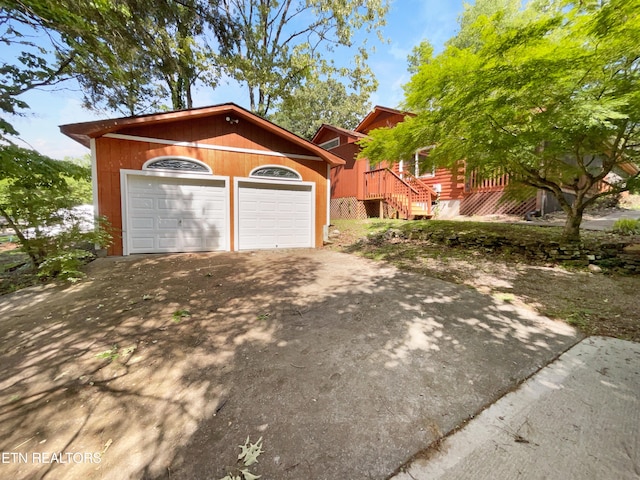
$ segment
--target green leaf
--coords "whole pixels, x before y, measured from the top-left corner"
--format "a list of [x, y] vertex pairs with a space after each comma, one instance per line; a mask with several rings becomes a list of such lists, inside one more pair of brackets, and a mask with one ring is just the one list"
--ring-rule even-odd
[[243, 464], [248, 467], [252, 465], [258, 461], [257, 459], [260, 454], [263, 453], [262, 446], [262, 437], [254, 444], [250, 442], [249, 438], [248, 436], [244, 444], [239, 446], [242, 451], [238, 456], [238, 460], [242, 460]]
[[243, 469], [239, 471], [243, 474], [244, 480], [256, 480], [262, 477], [260, 476], [262, 475], [255, 475], [251, 473], [248, 469]]

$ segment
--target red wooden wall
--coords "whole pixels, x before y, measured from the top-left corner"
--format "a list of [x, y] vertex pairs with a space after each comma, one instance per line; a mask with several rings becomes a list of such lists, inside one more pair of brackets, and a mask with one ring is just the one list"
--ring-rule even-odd
[[[212, 150], [190, 147], [99, 137], [96, 141], [97, 174], [99, 213], [107, 217], [115, 231], [114, 242], [108, 251], [108, 255], [119, 255], [123, 253], [122, 240], [118, 232], [122, 231], [122, 211], [120, 181], [120, 169], [140, 170], [147, 160], [161, 156], [184, 156], [200, 160], [211, 167], [214, 175], [229, 176], [231, 231], [234, 231], [234, 206], [233, 177], [248, 177], [252, 169], [264, 164], [280, 165], [292, 168], [301, 174], [302, 180], [316, 183], [316, 246], [323, 246], [323, 227], [327, 222], [327, 163], [319, 160], [307, 160], [250, 153]], [[116, 132], [122, 134], [187, 142], [194, 142], [257, 150], [273, 151], [291, 154], [315, 155], [302, 147], [271, 133], [248, 121], [242, 120], [237, 124], [231, 124], [225, 120], [225, 114], [203, 120], [182, 120], [165, 124], [127, 128]], [[232, 235], [230, 249], [234, 249], [234, 240]]]

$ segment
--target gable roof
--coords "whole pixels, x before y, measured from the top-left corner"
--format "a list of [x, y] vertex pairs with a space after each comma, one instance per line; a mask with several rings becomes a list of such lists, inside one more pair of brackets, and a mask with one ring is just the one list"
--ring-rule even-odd
[[369, 126], [373, 124], [380, 115], [385, 113], [393, 115], [410, 116], [416, 115], [409, 112], [394, 109], [377, 105], [374, 108], [358, 125], [354, 131], [361, 133], [367, 131]]
[[366, 135], [356, 131], [343, 128], [327, 124], [322, 124], [318, 129], [311, 141], [314, 145], [323, 132], [327, 131], [332, 131], [338, 134], [341, 134], [358, 139], [366, 137]]
[[308, 150], [328, 163], [333, 166], [345, 164], [344, 160], [337, 156], [269, 121], [264, 119], [233, 103], [227, 103], [212, 106], [167, 112], [78, 123], [59, 126], [61, 132], [85, 146], [89, 148], [91, 139], [99, 137], [109, 133], [114, 133], [126, 127], [145, 126], [167, 123], [178, 120], [198, 119], [227, 114], [231, 114], [256, 125], [271, 133], [289, 141]]

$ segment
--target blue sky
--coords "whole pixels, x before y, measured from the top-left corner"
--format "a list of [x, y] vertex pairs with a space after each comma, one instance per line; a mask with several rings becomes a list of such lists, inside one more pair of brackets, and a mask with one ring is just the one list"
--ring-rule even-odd
[[[426, 39], [434, 45], [436, 52], [440, 50], [444, 42], [456, 32], [458, 15], [462, 12], [464, 0], [392, 0], [390, 11], [387, 17], [387, 25], [384, 29], [384, 35], [390, 42], [384, 45], [375, 38], [369, 39], [368, 45], [375, 45], [375, 52], [371, 53], [369, 63], [379, 83], [378, 90], [371, 97], [371, 104], [395, 107], [402, 101], [403, 95], [402, 87], [410, 78], [407, 72], [407, 56], [415, 45]], [[11, 119], [14, 126], [28, 145], [42, 153], [55, 158], [85, 155], [89, 150], [58, 132], [58, 125], [105, 118], [82, 108], [80, 94], [73, 83], [54, 90], [45, 90], [27, 93], [23, 99], [32, 107], [26, 117]], [[248, 100], [245, 91], [233, 84], [222, 84], [216, 90], [202, 89], [196, 92], [194, 103], [196, 107], [228, 102], [233, 102], [248, 108]]]

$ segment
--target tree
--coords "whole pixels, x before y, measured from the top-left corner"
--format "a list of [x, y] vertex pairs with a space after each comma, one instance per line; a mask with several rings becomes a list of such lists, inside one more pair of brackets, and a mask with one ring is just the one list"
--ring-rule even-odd
[[521, 0], [478, 0], [472, 5], [465, 3], [463, 13], [458, 17], [459, 29], [458, 34], [447, 41], [447, 45], [462, 49], [467, 48], [477, 49], [482, 47], [482, 29], [476, 28], [476, 23], [480, 18], [487, 19], [491, 18], [493, 28], [500, 30], [507, 28], [522, 19], [526, 15], [521, 10]]
[[369, 92], [348, 92], [344, 84], [334, 79], [330, 78], [325, 80], [312, 79], [296, 89], [276, 106], [276, 113], [270, 116], [270, 120], [284, 128], [302, 137], [310, 140], [323, 123], [339, 126], [349, 129], [355, 128], [363, 116], [369, 111], [370, 107], [368, 100]]
[[81, 260], [89, 255], [86, 249], [80, 248], [82, 244], [107, 244], [110, 238], [104, 229], [99, 228], [84, 231], [81, 224], [88, 219], [73, 215], [72, 207], [84, 203], [86, 190], [77, 188], [79, 182], [89, 182], [90, 168], [75, 162], [52, 160], [33, 151], [11, 145], [0, 145], [0, 212], [16, 235], [23, 250], [28, 256], [33, 266], [51, 276], [63, 273], [72, 276], [78, 273], [76, 268]]
[[314, 76], [317, 72], [349, 78], [354, 91], [367, 90], [373, 86], [372, 74], [366, 65], [367, 53], [365, 46], [361, 46], [353, 58], [350, 66], [341, 68], [323, 59], [335, 49], [341, 47], [352, 47], [355, 32], [363, 28], [368, 32], [379, 29], [383, 25], [388, 6], [387, 0], [220, 0], [217, 18], [224, 18], [223, 24], [234, 27], [235, 32], [229, 37], [230, 41], [219, 60], [230, 76], [247, 87], [251, 111], [265, 118], [276, 103], [285, 101], [291, 92], [297, 92], [309, 78], [314, 85], [318, 80]]
[[619, 175], [624, 165], [638, 160], [640, 141], [640, 33], [640, 0], [611, 0], [599, 2], [548, 1], [531, 2], [508, 24], [504, 23], [505, 14], [502, 10], [490, 16], [480, 15], [465, 30], [478, 40], [462, 48], [450, 41], [442, 53], [425, 61], [405, 88], [405, 108], [418, 114], [391, 130], [372, 132], [372, 141], [365, 144], [360, 156], [376, 161], [410, 155], [424, 145], [437, 144], [427, 159], [434, 164], [451, 167], [461, 159], [465, 159], [467, 171], [475, 171], [485, 177], [506, 173], [511, 176], [510, 189], [541, 189], [554, 195], [567, 215], [564, 233], [565, 240], [578, 240], [583, 211], [599, 198], [637, 188], [640, 181], [637, 174], [625, 179]]
[[[85, 95], [85, 106], [96, 109], [118, 110], [132, 115], [159, 109], [166, 100], [173, 109], [191, 108], [193, 104], [192, 93], [197, 82], [204, 79], [210, 86], [217, 82], [218, 72], [212, 61], [216, 56], [206, 40], [208, 35], [220, 45], [227, 44], [222, 34], [227, 31], [215, 17], [215, 8], [202, 0], [185, 0], [178, 2], [171, 0], [124, 0], [120, 2], [95, 2], [88, 0], [5, 0], [0, 20], [0, 26], [4, 27], [0, 41], [24, 49], [13, 64], [5, 63], [2, 68], [13, 73], [5, 89], [14, 99], [26, 89], [15, 87], [25, 83], [21, 77], [36, 78], [40, 86], [63, 81], [71, 77], [77, 78]], [[39, 42], [33, 41], [33, 36], [39, 37]]]

